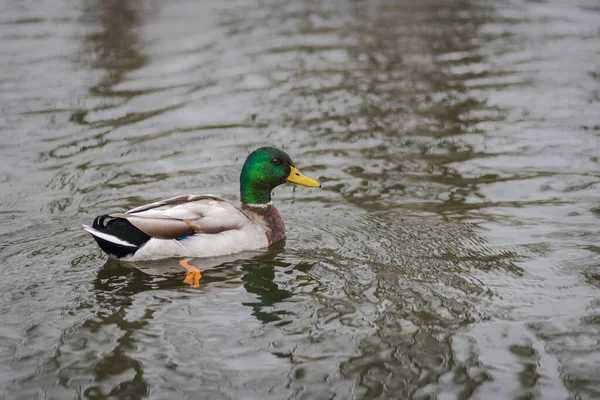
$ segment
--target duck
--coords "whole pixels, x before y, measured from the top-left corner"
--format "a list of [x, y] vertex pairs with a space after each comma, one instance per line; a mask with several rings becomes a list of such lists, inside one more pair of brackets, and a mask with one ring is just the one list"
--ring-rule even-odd
[[[96, 217], [91, 226], [83, 224], [83, 229], [91, 234], [98, 245], [109, 257], [125, 261], [153, 260], [172, 257], [197, 258], [215, 257], [264, 248], [282, 240], [286, 235], [284, 221], [272, 201], [272, 190], [278, 186], [288, 183], [320, 189], [320, 183], [302, 174], [284, 151], [273, 147], [262, 147], [253, 151], [245, 160], [240, 175], [240, 208], [236, 207], [225, 200], [214, 195], [182, 195], [140, 206], [125, 212], [116, 212]], [[190, 272], [198, 272], [184, 259], [179, 264]]]

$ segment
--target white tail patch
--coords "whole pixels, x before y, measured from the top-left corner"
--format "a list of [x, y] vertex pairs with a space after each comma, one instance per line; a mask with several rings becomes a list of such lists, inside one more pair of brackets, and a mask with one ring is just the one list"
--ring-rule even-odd
[[101, 232], [87, 225], [83, 225], [83, 229], [88, 232], [94, 236], [118, 245], [131, 247], [138, 248], [138, 246], [121, 239], [113, 235]]

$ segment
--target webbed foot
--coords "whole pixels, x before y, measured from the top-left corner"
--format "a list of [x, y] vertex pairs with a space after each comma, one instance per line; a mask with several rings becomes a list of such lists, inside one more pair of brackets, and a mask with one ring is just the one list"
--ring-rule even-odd
[[183, 259], [178, 263], [187, 271], [185, 276], [184, 282], [194, 288], [199, 287], [199, 282], [202, 276], [201, 272], [196, 268], [189, 264], [187, 260]]

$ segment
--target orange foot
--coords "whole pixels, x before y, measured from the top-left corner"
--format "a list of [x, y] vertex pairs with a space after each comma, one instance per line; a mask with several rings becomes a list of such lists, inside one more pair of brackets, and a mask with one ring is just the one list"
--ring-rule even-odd
[[186, 271], [186, 277], [183, 282], [194, 288], [199, 287], [199, 282], [202, 276], [201, 272], [196, 268], [192, 266], [185, 259], [178, 262]]

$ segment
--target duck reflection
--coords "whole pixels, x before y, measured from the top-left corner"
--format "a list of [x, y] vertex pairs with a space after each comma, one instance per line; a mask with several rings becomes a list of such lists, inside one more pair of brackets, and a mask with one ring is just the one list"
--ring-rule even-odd
[[129, 296], [146, 291], [192, 288], [196, 287], [203, 292], [244, 287], [246, 291], [258, 295], [258, 301], [244, 304], [251, 307], [256, 318], [263, 322], [268, 322], [281, 319], [274, 313], [269, 313], [262, 310], [286, 299], [293, 295], [290, 291], [281, 289], [274, 281], [277, 268], [287, 267], [291, 264], [281, 261], [278, 256], [285, 250], [285, 241], [281, 241], [262, 251], [245, 252], [232, 255], [205, 259], [189, 259], [188, 264], [201, 273], [202, 279], [198, 282], [192, 277], [193, 271], [184, 271], [181, 266], [181, 260], [171, 259], [144, 262], [130, 263], [109, 259], [98, 272], [94, 284], [95, 289], [119, 296]]

